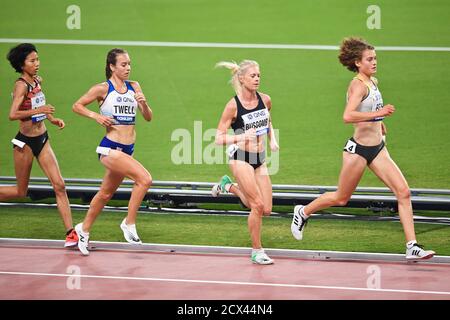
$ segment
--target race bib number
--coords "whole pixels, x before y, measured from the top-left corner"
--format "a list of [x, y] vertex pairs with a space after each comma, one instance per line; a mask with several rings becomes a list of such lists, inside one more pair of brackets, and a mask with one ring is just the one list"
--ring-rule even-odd
[[[32, 98], [31, 99], [31, 103], [32, 109], [35, 109], [45, 105], [46, 103], [44, 92], [40, 91]], [[46, 114], [37, 114], [32, 116], [31, 115], [32, 122], [35, 123], [45, 120], [47, 118]]]
[[[373, 111], [377, 111], [383, 108], [384, 105], [383, 102], [381, 94], [377, 92], [377, 93], [374, 94], [372, 99], [373, 103], [373, 107], [372, 109]], [[384, 119], [384, 117], [377, 117], [372, 120], [374, 121], [380, 121]]]
[[[136, 106], [135, 106], [131, 104], [126, 104], [128, 105], [114, 105], [113, 108], [113, 117], [116, 121], [118, 124], [125, 125], [134, 125], [135, 123], [136, 110]], [[135, 102], [133, 101], [135, 100], [131, 101], [129, 102]]]
[[350, 140], [348, 140], [346, 146], [345, 145], [344, 150], [350, 153], [354, 153], [356, 152], [356, 148], [357, 144], [354, 142]]
[[255, 111], [247, 114], [242, 115], [242, 118], [244, 123], [244, 127], [245, 131], [246, 131], [252, 128], [255, 128], [257, 136], [265, 134], [267, 134], [269, 130], [269, 119], [270, 119], [268, 110], [265, 107], [264, 109]]

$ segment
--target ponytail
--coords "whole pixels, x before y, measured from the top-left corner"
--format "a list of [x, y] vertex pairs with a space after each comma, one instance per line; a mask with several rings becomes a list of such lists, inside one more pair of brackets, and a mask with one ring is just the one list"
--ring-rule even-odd
[[230, 82], [234, 89], [237, 94], [240, 94], [242, 90], [242, 85], [239, 79], [239, 76], [244, 75], [246, 71], [249, 67], [255, 67], [253, 66], [259, 67], [259, 65], [256, 61], [250, 60], [244, 60], [239, 64], [233, 61], [231, 62], [223, 61], [219, 62], [215, 65], [216, 69], [218, 67], [223, 67], [231, 70], [232, 76]]

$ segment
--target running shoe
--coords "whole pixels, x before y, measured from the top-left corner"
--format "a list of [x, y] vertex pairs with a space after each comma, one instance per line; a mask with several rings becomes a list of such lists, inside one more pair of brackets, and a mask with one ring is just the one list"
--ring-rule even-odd
[[305, 206], [301, 205], [297, 205], [294, 209], [293, 219], [291, 225], [291, 231], [294, 238], [298, 240], [302, 240], [303, 234], [303, 232], [307, 224], [308, 219], [305, 215], [303, 210]]
[[124, 236], [127, 242], [134, 244], [142, 244], [142, 242], [137, 234], [137, 232], [135, 224], [131, 225], [127, 225], [126, 222], [126, 218], [124, 218], [124, 219], [120, 225], [120, 227], [122, 230], [124, 234]]
[[75, 226], [75, 230], [78, 237], [78, 247], [82, 254], [86, 256], [89, 255], [88, 247], [89, 241], [89, 233], [84, 232], [82, 229], [82, 223], [80, 223]]
[[226, 190], [225, 186], [228, 184], [232, 184], [232, 181], [230, 177], [226, 175], [224, 175], [219, 182], [212, 187], [212, 196], [215, 197], [219, 196], [221, 192], [222, 193], [229, 193]]
[[424, 250], [422, 245], [418, 244], [419, 243], [415, 243], [408, 247], [407, 245], [406, 254], [406, 259], [409, 260], [424, 260], [432, 258], [435, 254], [435, 252], [431, 250]]
[[274, 260], [267, 256], [267, 254], [262, 250], [261, 250], [254, 253], [252, 253], [251, 260], [254, 264], [266, 265], [273, 264], [274, 262]]
[[65, 244], [64, 247], [73, 247], [77, 245], [78, 241], [78, 237], [76, 232], [72, 227], [66, 234]]
[[221, 191], [220, 183], [215, 183], [217, 184], [214, 184], [211, 190], [211, 193], [213, 197], [218, 197], [220, 195]]

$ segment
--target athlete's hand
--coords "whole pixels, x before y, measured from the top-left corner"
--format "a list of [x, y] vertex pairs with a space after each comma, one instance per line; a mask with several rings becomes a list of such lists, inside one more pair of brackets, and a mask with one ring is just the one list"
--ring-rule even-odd
[[139, 104], [144, 104], [146, 103], [146, 99], [145, 95], [141, 92], [136, 92], [134, 96], [136, 100]]
[[384, 117], [389, 116], [393, 114], [395, 110], [395, 107], [393, 105], [389, 104], [387, 105], [386, 105], [382, 108], [379, 110], [381, 118], [382, 117]]
[[271, 151], [273, 151], [274, 152], [279, 150], [279, 146], [277, 142], [276, 143], [275, 139], [271, 139], [270, 141], [270, 145]]
[[54, 125], [55, 125], [59, 127], [59, 129], [63, 129], [65, 126], [65, 124], [63, 120], [58, 118], [53, 118], [50, 122]]
[[36, 109], [39, 115], [39, 113], [48, 114], [53, 114], [55, 110], [55, 109], [52, 105], [48, 104], [50, 105], [46, 105], [36, 108], [38, 109]]
[[256, 140], [257, 136], [256, 135], [256, 129], [254, 128], [252, 128], [248, 130], [244, 133], [244, 141], [252, 141]]
[[96, 122], [103, 126], [104, 127], [110, 127], [114, 122], [114, 118], [98, 114], [95, 117]]

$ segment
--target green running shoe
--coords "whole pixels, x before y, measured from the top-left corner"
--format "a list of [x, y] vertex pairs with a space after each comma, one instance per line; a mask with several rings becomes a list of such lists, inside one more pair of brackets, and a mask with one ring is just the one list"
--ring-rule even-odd
[[225, 175], [224, 175], [218, 183], [214, 184], [214, 185], [212, 188], [212, 196], [215, 197], [219, 196], [221, 192], [222, 193], [228, 193], [226, 190], [225, 186], [228, 184], [232, 184], [232, 181], [229, 176]]

